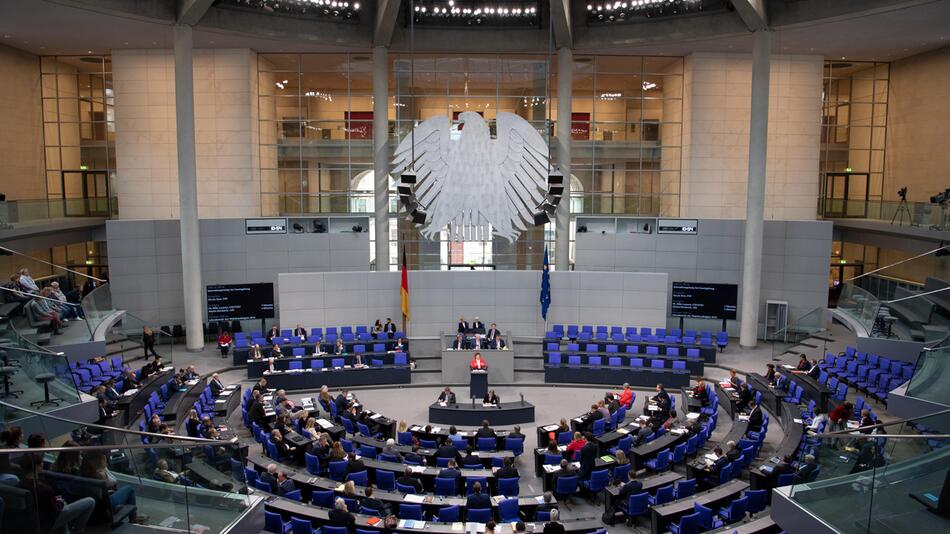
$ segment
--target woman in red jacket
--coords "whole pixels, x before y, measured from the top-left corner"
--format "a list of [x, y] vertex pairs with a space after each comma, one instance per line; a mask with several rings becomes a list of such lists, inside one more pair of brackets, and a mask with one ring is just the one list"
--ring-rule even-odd
[[481, 358], [480, 353], [476, 352], [473, 358], [470, 363], [470, 368], [473, 370], [487, 370], [487, 362]]

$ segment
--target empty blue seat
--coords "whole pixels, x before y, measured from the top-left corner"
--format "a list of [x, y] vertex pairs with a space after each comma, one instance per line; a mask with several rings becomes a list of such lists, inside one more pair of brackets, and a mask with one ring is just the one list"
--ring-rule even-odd
[[666, 347], [666, 355], [669, 356], [678, 356], [680, 355], [680, 351], [678, 347]]
[[644, 360], [641, 358], [631, 358], [630, 361], [630, 366], [633, 367], [643, 367], [644, 365]]
[[652, 346], [646, 346], [646, 354], [649, 355], [659, 355], [659, 347], [650, 345]]
[[290, 362], [289, 363], [289, 369], [294, 370], [298, 370], [302, 369], [303, 365], [303, 362], [299, 361], [292, 361]]
[[590, 356], [588, 359], [588, 365], [593, 366], [601, 366], [602, 364], [602, 360], [601, 356]]
[[298, 348], [293, 348], [292, 351], [292, 355], [295, 356], [304, 356], [305, 354], [305, 348], [300, 347]]
[[630, 344], [632, 345], [627, 345], [625, 348], [625, 352], [628, 354], [639, 354], [639, 347], [638, 345], [634, 345]]
[[617, 367], [621, 366], [621, 361], [622, 361], [620, 357], [610, 357], [608, 360], [608, 365], [613, 367]]
[[561, 352], [550, 352], [548, 355], [548, 365], [561, 365], [562, 361], [561, 360]]
[[675, 370], [686, 370], [686, 362], [681, 360], [674, 360], [672, 363], [672, 369]]
[[568, 360], [568, 365], [571, 366], [580, 366], [581, 364], [581, 357], [578, 355], [569, 355]]
[[655, 359], [651, 360], [651, 368], [656, 369], [664, 369], [665, 367], [665, 361], [663, 360], [662, 360]]

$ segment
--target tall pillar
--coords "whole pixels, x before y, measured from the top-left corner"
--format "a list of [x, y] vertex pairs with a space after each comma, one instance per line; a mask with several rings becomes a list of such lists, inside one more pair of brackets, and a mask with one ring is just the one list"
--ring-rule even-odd
[[557, 96], [558, 100], [557, 109], [557, 161], [564, 178], [564, 193], [556, 212], [555, 255], [555, 269], [569, 272], [570, 210], [571, 160], [572, 91], [573, 75], [573, 54], [572, 49], [564, 47], [558, 49], [557, 78]]
[[180, 232], [186, 339], [186, 346], [189, 351], [201, 351], [204, 347], [201, 299], [203, 291], [202, 285], [196, 175], [195, 122], [193, 76], [193, 50], [192, 28], [186, 25], [175, 24], [174, 29], [174, 58], [177, 148], [179, 187]]
[[386, 47], [378, 46], [373, 49], [373, 95], [374, 99], [373, 110], [373, 138], [374, 172], [375, 181], [374, 186], [375, 254], [377, 271], [389, 271], [389, 265], [389, 188], [388, 123], [388, 53]]
[[740, 338], [740, 346], [750, 348], [756, 346], [760, 303], [765, 191], [769, 98], [771, 34], [762, 29], [754, 34], [752, 74], [747, 203], [744, 243]]

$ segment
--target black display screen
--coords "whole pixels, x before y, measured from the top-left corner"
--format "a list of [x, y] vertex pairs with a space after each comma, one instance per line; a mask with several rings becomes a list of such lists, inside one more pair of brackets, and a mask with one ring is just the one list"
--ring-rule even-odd
[[737, 284], [720, 284], [693, 282], [672, 282], [671, 315], [675, 317], [736, 320], [737, 308]]
[[206, 287], [207, 299], [207, 316], [208, 322], [214, 322], [240, 320], [265, 319], [274, 317], [274, 292], [272, 283], [257, 283], [255, 284], [220, 285], [210, 285]]

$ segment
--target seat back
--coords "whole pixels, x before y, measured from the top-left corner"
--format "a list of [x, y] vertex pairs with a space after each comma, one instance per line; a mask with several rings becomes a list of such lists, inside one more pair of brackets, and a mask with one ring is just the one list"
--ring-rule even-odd
[[[291, 516], [292, 532], [294, 534], [313, 534], [313, 529], [311, 521], [309, 518], [299, 518], [295, 516]], [[323, 532], [328, 532], [325, 528]], [[345, 534], [345, 527], [344, 529], [344, 534]]]
[[520, 491], [519, 486], [519, 478], [515, 477], [503, 478], [497, 479], [497, 484], [498, 494], [504, 495], [510, 497], [519, 495]]
[[391, 471], [381, 470], [377, 469], [375, 475], [377, 488], [381, 490], [391, 491], [395, 490], [395, 473]]
[[660, 505], [672, 501], [674, 498], [674, 488], [673, 484], [669, 484], [669, 485], [658, 488], [656, 492], [655, 499], [655, 505]]
[[444, 523], [448, 523], [455, 522], [459, 521], [460, 517], [460, 507], [457, 505], [453, 505], [449, 506], [446, 506], [439, 509], [438, 516], [438, 521]]
[[675, 496], [676, 499], [681, 499], [692, 495], [695, 493], [696, 483], [696, 479], [689, 479], [685, 480], [681, 480], [676, 483]]

